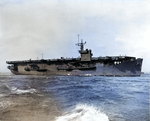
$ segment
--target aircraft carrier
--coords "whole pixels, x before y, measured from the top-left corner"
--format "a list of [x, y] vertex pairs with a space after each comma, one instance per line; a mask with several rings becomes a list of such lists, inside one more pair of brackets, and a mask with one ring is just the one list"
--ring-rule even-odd
[[84, 45], [87, 43], [82, 40], [79, 44], [79, 37], [78, 39], [78, 43], [75, 45], [80, 46], [79, 54], [80, 52], [80, 57], [76, 58], [66, 58], [62, 57], [58, 59], [48, 59], [34, 60], [14, 61], [6, 61], [7, 64], [11, 64], [7, 67], [13, 74], [20, 75], [59, 75], [78, 76], [140, 76], [141, 74], [142, 63], [143, 59], [129, 56], [118, 56], [92, 57], [92, 52], [89, 48], [84, 50]]

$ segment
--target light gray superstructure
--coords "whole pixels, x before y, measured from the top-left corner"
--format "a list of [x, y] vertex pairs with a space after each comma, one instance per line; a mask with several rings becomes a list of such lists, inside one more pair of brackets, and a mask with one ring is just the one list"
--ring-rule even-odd
[[10, 69], [12, 73], [20, 75], [68, 75], [87, 76], [140, 76], [141, 74], [141, 70], [143, 58], [138, 58], [126, 56], [116, 56], [96, 57], [92, 57], [92, 51], [88, 49], [84, 50], [84, 45], [87, 42], [83, 43], [81, 40], [81, 43], [77, 43], [76, 45], [81, 47], [79, 51], [79, 52], [81, 56], [80, 58], [65, 58], [61, 57], [60, 59], [48, 59], [34, 60], [14, 61], [6, 61], [7, 64], [12, 64], [7, 68]]

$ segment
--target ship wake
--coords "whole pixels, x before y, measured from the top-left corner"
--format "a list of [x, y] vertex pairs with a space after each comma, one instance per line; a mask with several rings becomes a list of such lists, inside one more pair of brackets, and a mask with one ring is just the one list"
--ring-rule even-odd
[[75, 109], [73, 109], [70, 113], [66, 113], [63, 115], [59, 117], [57, 117], [56, 121], [109, 121], [109, 120], [108, 116], [100, 111], [100, 110], [93, 106], [89, 106], [84, 104], [81, 104], [77, 105]]

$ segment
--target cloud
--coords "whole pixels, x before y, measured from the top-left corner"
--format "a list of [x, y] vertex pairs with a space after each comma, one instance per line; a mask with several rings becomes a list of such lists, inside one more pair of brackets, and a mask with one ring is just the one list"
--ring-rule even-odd
[[[38, 56], [40, 59], [42, 52], [45, 58], [58, 58], [62, 56], [67, 57], [76, 57], [80, 54], [77, 53], [77, 47], [74, 46], [77, 41], [77, 34], [81, 35], [80, 37], [87, 41], [86, 48], [91, 48], [95, 56], [106, 55], [113, 55], [124, 54], [141, 57], [143, 56], [146, 60], [144, 64], [144, 70], [149, 72], [150, 67], [147, 67], [148, 59], [150, 59], [148, 42], [150, 37], [149, 34], [150, 29], [149, 25], [150, 17], [150, 2], [145, 0], [146, 1], [120, 1], [116, 0], [100, 1], [95, 0], [93, 1], [74, 1], [76, 0], [69, 1], [65, 0], [61, 1], [53, 1], [43, 0], [45, 1], [37, 0], [27, 0], [20, 2], [18, 0], [12, 1], [8, 0], [0, 4], [0, 14], [1, 18], [0, 29], [0, 40], [3, 46], [0, 47], [0, 52], [3, 53], [0, 60], [3, 62], [3, 67], [6, 66], [5, 61], [9, 60], [36, 59]], [[0, 71], [4, 71], [2, 68]]]

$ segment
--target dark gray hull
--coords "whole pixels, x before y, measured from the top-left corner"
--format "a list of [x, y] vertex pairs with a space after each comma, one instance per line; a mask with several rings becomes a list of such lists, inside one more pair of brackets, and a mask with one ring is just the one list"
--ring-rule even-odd
[[[136, 59], [134, 60], [130, 60], [124, 61], [120, 63], [116, 64], [106, 64], [103, 62], [96, 60], [98, 61], [94, 61], [89, 62], [92, 63], [93, 67], [85, 67], [71, 68], [65, 67], [69, 64], [67, 63], [80, 63], [81, 65], [81, 62], [77, 61], [78, 62], [74, 61], [71, 62], [71, 60], [68, 62], [64, 62], [63, 60], [63, 63], [59, 61], [52, 62], [50, 63], [46, 61], [45, 62], [41, 61], [35, 62], [37, 61], [26, 62], [28, 61], [20, 62], [16, 62], [15, 67], [16, 68], [8, 68], [10, 69], [12, 73], [19, 75], [59, 75], [76, 76], [140, 76], [141, 74], [142, 60], [144, 59]], [[31, 64], [35, 64], [39, 67], [38, 70], [31, 69], [27, 71], [25, 68], [30, 67]], [[39, 68], [41, 68], [40, 72], [39, 69]], [[60, 67], [62, 68], [57, 68]], [[85, 66], [85, 63], [84, 64]]]
[[90, 70], [85, 71], [75, 70], [70, 73], [70, 75], [79, 75], [83, 76], [81, 75], [86, 76], [140, 76], [141, 74], [142, 59], [138, 59], [134, 61], [129, 61], [121, 63], [122, 64], [114, 65], [105, 65], [101, 63], [97, 63], [96, 66], [96, 70], [94, 70], [88, 71]]
[[80, 46], [79, 54], [80, 52], [80, 58], [65, 58], [61, 57], [61, 59], [52, 59], [45, 60], [43, 59], [39, 60], [35, 60], [15, 61], [8, 61], [5, 63], [10, 64], [12, 65], [8, 66], [8, 68], [12, 73], [20, 75], [67, 75], [86, 76], [139, 76], [141, 75], [142, 61], [144, 59], [140, 58], [136, 59], [135, 57], [125, 56], [116, 56], [96, 57], [92, 57], [92, 51], [89, 49], [85, 49], [84, 51], [84, 45], [87, 42], [83, 43], [81, 40], [81, 43], [78, 43], [75, 45]]

